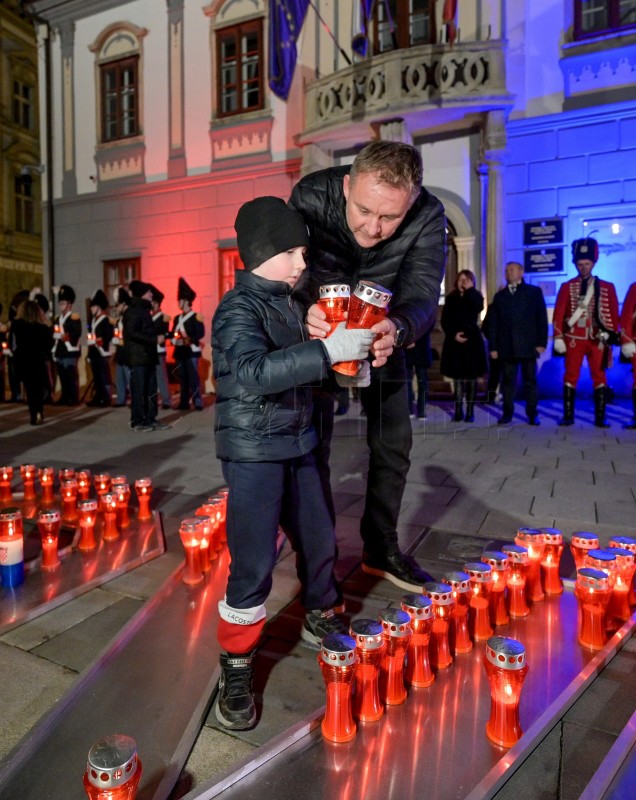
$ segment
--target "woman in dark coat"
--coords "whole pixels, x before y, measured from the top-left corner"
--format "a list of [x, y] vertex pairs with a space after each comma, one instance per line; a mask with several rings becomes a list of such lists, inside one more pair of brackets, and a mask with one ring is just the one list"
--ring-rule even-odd
[[[475, 288], [475, 276], [470, 270], [463, 270], [458, 273], [454, 289], [446, 298], [441, 319], [441, 325], [446, 337], [443, 345], [441, 361], [441, 373], [454, 381], [454, 390], [455, 410], [453, 421], [473, 422], [476, 385], [476, 379], [487, 372], [487, 362], [484, 342], [479, 325], [479, 317], [484, 305], [483, 295]], [[463, 399], [464, 395], [466, 399], [466, 413], [463, 412]]]
[[50, 357], [53, 344], [52, 330], [40, 306], [34, 300], [25, 300], [18, 308], [16, 316], [11, 325], [11, 333], [14, 344], [14, 357], [17, 376], [24, 386], [30, 417], [30, 424], [35, 425], [42, 424], [45, 391], [48, 385], [47, 361]]

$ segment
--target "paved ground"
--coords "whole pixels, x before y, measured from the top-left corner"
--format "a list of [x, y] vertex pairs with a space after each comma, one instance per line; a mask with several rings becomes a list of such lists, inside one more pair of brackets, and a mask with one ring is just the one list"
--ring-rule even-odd
[[[574, 428], [558, 429], [559, 404], [548, 401], [541, 404], [542, 426], [532, 429], [520, 415], [511, 426], [497, 427], [495, 407], [478, 406], [476, 424], [451, 423], [449, 403], [432, 403], [426, 422], [414, 421], [414, 448], [399, 530], [400, 539], [433, 575], [480, 553], [487, 539], [512, 539], [519, 525], [557, 526], [567, 535], [577, 530], [594, 530], [605, 543], [610, 535], [636, 535], [636, 432], [620, 428], [629, 416], [625, 405], [610, 406], [611, 429], [594, 429], [590, 404], [582, 402]], [[156, 487], [153, 505], [164, 513], [168, 549], [160, 558], [0, 637], [0, 670], [3, 686], [3, 717], [8, 723], [0, 727], [1, 758], [74, 683], [77, 677], [180, 562], [181, 550], [176, 533], [178, 522], [224, 482], [214, 455], [211, 407], [200, 413], [164, 412], [163, 420], [173, 424], [169, 431], [137, 434], [129, 430], [127, 409], [47, 409], [45, 426], [30, 427], [25, 406], [0, 405], [0, 462], [82, 467], [124, 473], [132, 479], [150, 474]], [[283, 549], [268, 610], [271, 619], [259, 657], [260, 669], [256, 687], [264, 702], [257, 729], [237, 736], [220, 732], [211, 713], [204, 726], [172, 798], [176, 800], [323, 704], [324, 688], [315, 664], [315, 655], [298, 644], [300, 610], [294, 600], [297, 587], [291, 554]], [[636, 648], [632, 640], [499, 795], [503, 797], [575, 799], [636, 707]], [[339, 571], [352, 617], [374, 612], [402, 594], [390, 584], [365, 577], [359, 569], [360, 545], [357, 529], [363, 502], [366, 464], [363, 418], [354, 402], [348, 415], [337, 419], [332, 461], [333, 483], [338, 513]]]

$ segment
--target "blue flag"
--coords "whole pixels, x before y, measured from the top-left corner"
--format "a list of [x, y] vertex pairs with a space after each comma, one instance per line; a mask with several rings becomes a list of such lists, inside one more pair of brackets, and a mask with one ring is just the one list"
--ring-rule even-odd
[[269, 70], [269, 84], [273, 92], [282, 99], [287, 100], [292, 80], [297, 58], [296, 42], [303, 24], [310, 0], [270, 0], [270, 18], [269, 39], [270, 47]]
[[353, 34], [351, 46], [353, 51], [362, 58], [366, 57], [368, 53], [369, 33], [372, 21], [372, 16], [374, 0], [354, 0], [352, 27]]

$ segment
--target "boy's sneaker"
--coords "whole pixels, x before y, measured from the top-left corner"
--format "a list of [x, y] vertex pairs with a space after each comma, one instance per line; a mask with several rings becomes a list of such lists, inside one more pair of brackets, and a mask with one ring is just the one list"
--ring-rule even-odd
[[253, 727], [256, 721], [256, 708], [252, 691], [253, 663], [256, 650], [243, 654], [220, 653], [221, 676], [219, 682], [219, 691], [215, 711], [216, 718], [224, 727], [234, 730], [245, 730]]
[[312, 610], [307, 612], [301, 633], [301, 636], [305, 643], [312, 649], [320, 649], [321, 642], [324, 637], [330, 634], [349, 634], [349, 626], [338, 616], [333, 608], [323, 610]]

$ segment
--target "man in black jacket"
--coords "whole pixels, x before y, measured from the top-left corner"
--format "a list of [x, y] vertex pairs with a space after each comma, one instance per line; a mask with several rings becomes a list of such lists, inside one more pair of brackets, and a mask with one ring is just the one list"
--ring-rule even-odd
[[[389, 317], [371, 328], [379, 336], [373, 347], [371, 385], [359, 392], [367, 420], [367, 436], [370, 452], [365, 509], [360, 523], [364, 548], [362, 570], [387, 579], [406, 590], [419, 591], [431, 577], [411, 558], [404, 556], [398, 545], [397, 523], [410, 462], [412, 435], [407, 396], [404, 349], [429, 330], [436, 314], [445, 261], [445, 218], [443, 205], [422, 186], [422, 160], [417, 148], [397, 142], [377, 141], [365, 146], [351, 165], [326, 169], [306, 176], [295, 187], [288, 204], [302, 214], [311, 234], [308, 261], [309, 283], [302, 299], [308, 307], [306, 322], [311, 335], [325, 338], [331, 328], [317, 302], [319, 285], [346, 281], [353, 290], [360, 279], [373, 280], [393, 292]], [[317, 455], [324, 489], [330, 499], [328, 459], [330, 433], [333, 428], [333, 404], [330, 398], [327, 403], [315, 403], [315, 426], [323, 436]]]
[[157, 389], [156, 376], [157, 354], [157, 337], [155, 333], [151, 315], [151, 307], [152, 289], [150, 285], [134, 279], [129, 286], [131, 301], [123, 316], [124, 352], [124, 362], [130, 371], [131, 417], [130, 425], [133, 430], [143, 432], [167, 428], [164, 424], [157, 422]]
[[548, 335], [548, 324], [546, 308], [542, 290], [523, 281], [524, 267], [518, 262], [509, 262], [505, 269], [507, 285], [494, 296], [492, 307], [489, 311], [489, 324], [488, 329], [490, 358], [501, 362], [502, 376], [503, 413], [497, 424], [507, 424], [512, 421], [517, 374], [520, 367], [524, 384], [528, 425], [540, 425], [537, 413], [538, 395], [536, 373], [537, 357], [546, 350]]

